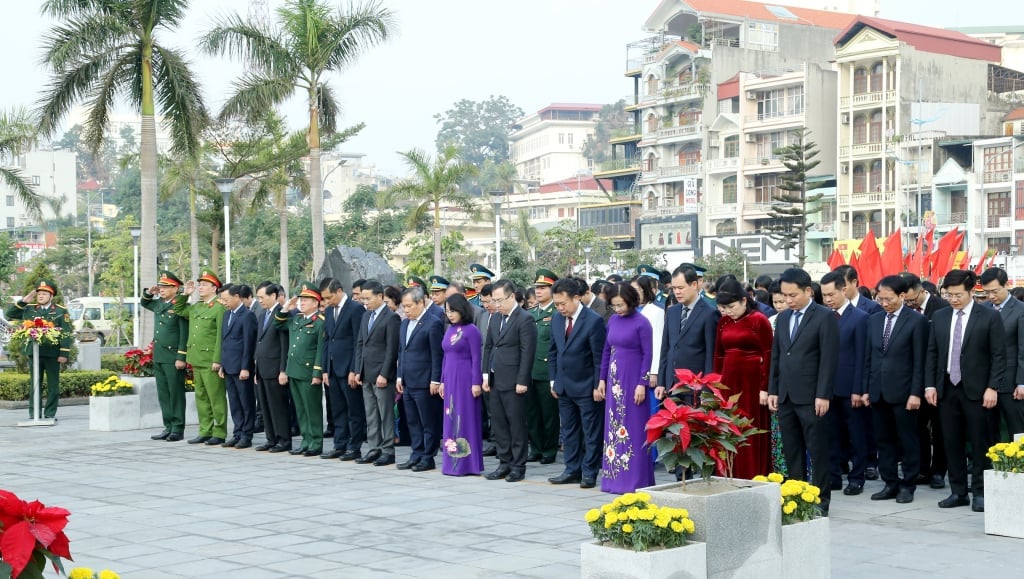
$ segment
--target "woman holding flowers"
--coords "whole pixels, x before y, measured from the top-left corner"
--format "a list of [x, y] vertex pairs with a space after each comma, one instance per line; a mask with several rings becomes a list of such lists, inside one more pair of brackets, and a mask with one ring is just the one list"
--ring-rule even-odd
[[445, 311], [450, 324], [442, 341], [443, 356], [440, 393], [444, 401], [444, 409], [441, 448], [442, 456], [442, 473], [451, 476], [478, 475], [483, 471], [481, 386], [482, 382], [481, 359], [481, 334], [473, 322], [473, 310], [466, 298], [460, 294], [455, 294], [447, 298]]
[[618, 283], [610, 291], [610, 304], [615, 314], [609, 320], [597, 396], [606, 401], [601, 490], [610, 493], [623, 493], [654, 484], [653, 460], [646, 447], [645, 425], [652, 411], [647, 399], [650, 394], [647, 375], [651, 367], [653, 342], [651, 323], [637, 311], [639, 297], [637, 291], [627, 283]]
[[[743, 413], [753, 420], [753, 426], [766, 432], [770, 430], [770, 419], [767, 407], [767, 386], [773, 335], [771, 324], [736, 279], [727, 279], [717, 288], [716, 301], [722, 315], [718, 322], [713, 365], [714, 372], [722, 374], [721, 382], [731, 389], [730, 395], [741, 394], [738, 404]], [[748, 479], [771, 471], [771, 460], [770, 437], [764, 433], [751, 435], [747, 447], [738, 449], [733, 466], [733, 477]]]

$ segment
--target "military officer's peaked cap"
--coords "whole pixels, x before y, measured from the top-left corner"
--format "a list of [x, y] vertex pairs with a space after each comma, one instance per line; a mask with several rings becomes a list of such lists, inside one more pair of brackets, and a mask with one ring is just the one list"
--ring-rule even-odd
[[485, 279], [492, 280], [495, 274], [482, 264], [471, 264], [470, 267], [471, 275], [471, 279], [475, 280], [478, 279]]
[[650, 277], [656, 280], [660, 280], [660, 270], [652, 265], [646, 264], [637, 265], [636, 272], [639, 275]]
[[422, 288], [426, 291], [428, 287], [425, 281], [420, 278], [416, 276], [407, 276], [406, 287], [413, 287], [418, 286]]
[[163, 270], [158, 280], [157, 285], [171, 287], [179, 287], [183, 285], [183, 282], [175, 275], [171, 271]]
[[300, 286], [298, 296], [299, 297], [313, 298], [319, 302], [322, 301], [322, 296], [317, 285], [310, 282], [303, 282]]
[[552, 286], [559, 278], [555, 273], [547, 269], [538, 269], [536, 273], [536, 279], [533, 286]]
[[704, 277], [706, 270], [704, 267], [690, 263], [683, 263], [678, 267], [685, 268], [689, 268], [693, 269], [696, 273], [698, 277]]
[[222, 286], [222, 282], [216, 274], [210, 270], [205, 269], [200, 272], [199, 281], [206, 281], [214, 285], [218, 289]]
[[443, 277], [438, 275], [434, 275], [429, 278], [430, 284], [429, 289], [431, 292], [440, 291], [444, 291], [448, 289], [450, 283], [447, 279]]
[[36, 291], [44, 291], [49, 293], [52, 295], [56, 295], [56, 285], [52, 281], [46, 280], [41, 280], [37, 286]]

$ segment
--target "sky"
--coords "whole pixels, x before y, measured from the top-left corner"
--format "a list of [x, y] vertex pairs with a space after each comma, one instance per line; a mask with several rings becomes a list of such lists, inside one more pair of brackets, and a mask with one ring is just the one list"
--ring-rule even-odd
[[[361, 134], [341, 146], [341, 151], [368, 155], [365, 161], [396, 177], [407, 172], [397, 152], [419, 147], [433, 153], [437, 124], [434, 117], [462, 99], [484, 100], [493, 95], [505, 95], [528, 114], [553, 102], [612, 103], [632, 92], [632, 82], [624, 77], [627, 43], [644, 38], [643, 22], [659, 4], [659, 0], [516, 0], [509, 2], [470, 0], [384, 0], [384, 4], [395, 12], [397, 28], [391, 41], [371, 49], [354, 65], [329, 79], [343, 103], [339, 126], [367, 123]], [[48, 71], [38, 62], [44, 37], [52, 24], [37, 11], [42, 0], [14, 1], [4, 1], [5, 34], [0, 39], [6, 82], [0, 94], [0, 107], [33, 106], [48, 81]], [[234, 12], [247, 14], [248, 0], [193, 0], [188, 17], [174, 36], [163, 33], [160, 42], [187, 50], [205, 94], [206, 105], [216, 113], [243, 67], [223, 57], [206, 56], [195, 50], [196, 40], [209, 29], [214, 18]], [[994, 0], [881, 0], [881, 17], [939, 27], [982, 26], [1004, 24], [1024, 26], [1024, 2]], [[305, 126], [304, 104], [297, 97], [281, 109], [295, 130]], [[271, 15], [285, 0], [267, 0]]]

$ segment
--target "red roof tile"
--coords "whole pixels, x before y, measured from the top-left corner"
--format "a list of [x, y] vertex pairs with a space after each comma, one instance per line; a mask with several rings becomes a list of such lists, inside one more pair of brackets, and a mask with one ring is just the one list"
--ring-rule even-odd
[[746, 17], [754, 20], [813, 26], [840, 30], [844, 28], [855, 18], [853, 14], [785, 6], [781, 2], [778, 6], [784, 8], [798, 18], [794, 19], [778, 16], [767, 8], [773, 4], [741, 0], [682, 0], [682, 3], [703, 14]]
[[1011, 111], [1003, 118], [1003, 121], [1012, 121], [1024, 119], [1024, 107], [1018, 108]]
[[943, 54], [997, 63], [1001, 62], [1001, 48], [984, 41], [968, 36], [961, 32], [866, 16], [859, 16], [835, 37], [836, 47], [846, 43], [865, 27], [872, 28], [908, 44], [924, 52]]
[[[576, 177], [572, 177], [557, 181], [540, 185], [538, 189], [539, 193], [553, 193], [567, 191], [576, 191], [579, 183], [579, 191], [594, 191], [599, 189], [598, 180], [590, 176], [581, 178], [578, 183]], [[605, 190], [611, 190], [614, 188], [612, 179], [601, 179], [601, 184], [604, 185]]]

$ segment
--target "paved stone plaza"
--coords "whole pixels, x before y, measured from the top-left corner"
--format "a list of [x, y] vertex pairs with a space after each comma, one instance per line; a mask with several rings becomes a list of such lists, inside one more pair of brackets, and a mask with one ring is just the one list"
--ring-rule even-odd
[[[590, 538], [582, 513], [609, 498], [598, 491], [547, 484], [546, 478], [560, 473], [561, 465], [529, 466], [525, 483], [446, 477], [435, 471], [421, 473], [310, 458], [148, 440], [157, 430], [105, 433], [88, 431], [88, 407], [63, 407], [53, 428], [16, 428], [25, 410], [0, 410], [0, 486], [26, 499], [66, 508], [73, 513], [67, 531], [77, 565], [115, 570], [127, 579], [169, 577], [259, 578], [264, 577], [576, 577], [579, 572], [579, 543]], [[965, 508], [941, 510], [934, 504], [949, 492], [920, 489], [912, 505], [869, 501], [868, 495], [881, 489], [881, 482], [868, 482], [863, 495], [851, 498], [836, 493], [832, 506], [832, 577], [1019, 577], [1022, 541], [984, 535], [982, 515]], [[485, 467], [494, 468], [494, 459], [486, 459]], [[399, 447], [399, 462], [408, 450]], [[662, 472], [659, 482], [672, 480]]]

